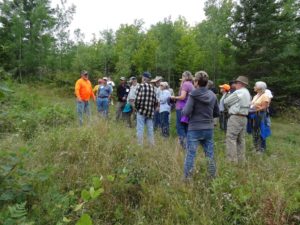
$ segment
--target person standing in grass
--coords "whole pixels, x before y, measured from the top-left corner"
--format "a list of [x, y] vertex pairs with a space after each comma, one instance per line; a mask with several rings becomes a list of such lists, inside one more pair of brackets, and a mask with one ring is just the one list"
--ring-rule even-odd
[[160, 106], [159, 108], [160, 116], [161, 128], [162, 136], [165, 137], [169, 137], [169, 115], [171, 110], [171, 106], [169, 104], [169, 100], [171, 96], [171, 94], [168, 88], [169, 87], [167, 82], [161, 82], [160, 85], [160, 90], [159, 102]]
[[[163, 79], [161, 76], [157, 76], [152, 80], [149, 82], [152, 83], [154, 87], [156, 94], [156, 96], [159, 103], [159, 98], [161, 90], [160, 87], [160, 83], [161, 83]], [[160, 114], [159, 109], [159, 104], [156, 108], [156, 109], [154, 113], [154, 129], [157, 130], [159, 128], [161, 128]]]
[[93, 92], [97, 99], [97, 97], [98, 91], [100, 86], [103, 81], [101, 78], [99, 79], [98, 80], [98, 84], [94, 86], [93, 91]]
[[95, 95], [94, 95], [91, 83], [88, 78], [88, 72], [86, 71], [82, 71], [81, 74], [81, 78], [76, 81], [75, 86], [75, 93], [77, 101], [77, 111], [79, 118], [79, 124], [82, 125], [83, 123], [83, 115], [85, 112], [87, 116], [90, 121], [90, 116], [91, 114], [89, 101], [91, 97], [95, 102]]
[[127, 104], [129, 104], [131, 108], [131, 111], [127, 113], [126, 118], [127, 116], [127, 122], [129, 127], [132, 127], [132, 118], [130, 117], [134, 117], [134, 121], [135, 119], [135, 105], [136, 93], [138, 86], [139, 88], [139, 83], [137, 82], [137, 78], [133, 76], [132, 76], [129, 81], [130, 83], [131, 84], [129, 93], [127, 99]]
[[249, 111], [251, 101], [251, 97], [249, 92], [247, 88], [248, 84], [248, 78], [244, 76], [239, 76], [235, 81], [235, 88], [237, 89], [224, 100], [224, 105], [228, 108], [229, 116], [227, 127], [226, 138], [226, 151], [227, 159], [232, 162], [239, 163], [243, 163], [245, 160], [245, 134], [247, 122], [247, 118]]
[[99, 86], [97, 93], [97, 109], [101, 116], [108, 118], [109, 104], [109, 100], [111, 96], [112, 92], [112, 90], [111, 86], [107, 84], [107, 77], [103, 77], [102, 81]]
[[[115, 85], [114, 81], [112, 80], [110, 76], [108, 76], [108, 79], [107, 84], [111, 87], [112, 91], [113, 92]], [[109, 100], [111, 105], [114, 105], [113, 99], [113, 95], [111, 93], [111, 98]]]
[[154, 136], [153, 123], [153, 119], [155, 108], [156, 108], [158, 103], [154, 87], [150, 84], [151, 74], [148, 72], [144, 72], [143, 75], [142, 80], [142, 84], [140, 84], [137, 90], [136, 95], [135, 106], [137, 113], [137, 135], [138, 143], [139, 145], [143, 145], [143, 139], [144, 127], [146, 123], [147, 131], [148, 141], [150, 145], [154, 145]]
[[184, 71], [182, 75], [181, 83], [179, 91], [179, 96], [172, 96], [171, 98], [172, 100], [176, 100], [176, 126], [177, 134], [179, 138], [179, 142], [183, 149], [186, 149], [186, 138], [188, 129], [188, 125], [186, 120], [182, 122], [182, 117], [181, 113], [187, 101], [189, 94], [194, 88], [192, 81], [193, 81], [193, 77], [190, 71]]
[[118, 99], [116, 110], [116, 121], [117, 121], [123, 117], [123, 111], [127, 101], [127, 97], [130, 89], [126, 82], [126, 78], [124, 77], [120, 77], [120, 83], [118, 87], [117, 88], [117, 101]]
[[268, 108], [270, 105], [271, 100], [270, 95], [266, 92], [267, 88], [267, 86], [265, 82], [259, 81], [255, 83], [254, 90], [257, 94], [253, 97], [253, 99], [251, 103], [249, 116], [248, 123], [250, 126], [250, 130], [253, 136], [253, 141], [255, 149], [257, 153], [261, 153], [265, 152], [266, 148], [266, 138], [271, 135], [269, 112], [268, 113]]
[[206, 157], [208, 161], [208, 172], [210, 177], [214, 178], [216, 174], [216, 167], [214, 157], [214, 144], [213, 140], [214, 118], [219, 117], [219, 110], [217, 98], [213, 92], [207, 88], [208, 78], [208, 74], [204, 71], [200, 71], [195, 74], [194, 84], [195, 88], [190, 94], [186, 104], [182, 111], [182, 115], [190, 118], [189, 120], [187, 136], [187, 148], [184, 166], [184, 178], [185, 180], [190, 178], [194, 167], [194, 163], [198, 146], [201, 144], [204, 150]]
[[220, 129], [226, 131], [227, 129], [228, 116], [228, 112], [227, 108], [225, 108], [224, 104], [224, 100], [230, 95], [229, 90], [230, 92], [230, 86], [228, 84], [224, 84], [219, 86], [220, 90], [220, 92], [222, 95], [222, 96], [219, 103], [220, 114], [219, 121], [220, 125]]

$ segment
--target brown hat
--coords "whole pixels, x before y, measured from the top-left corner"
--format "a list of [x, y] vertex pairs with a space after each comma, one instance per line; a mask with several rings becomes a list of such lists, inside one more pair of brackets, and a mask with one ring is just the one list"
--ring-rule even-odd
[[234, 81], [239, 82], [240, 82], [246, 85], [248, 85], [248, 78], [244, 76], [240, 76]]

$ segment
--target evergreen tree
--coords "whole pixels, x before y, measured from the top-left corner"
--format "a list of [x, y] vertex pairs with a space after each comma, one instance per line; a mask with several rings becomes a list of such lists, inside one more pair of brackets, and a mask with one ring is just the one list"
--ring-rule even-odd
[[283, 1], [271, 0], [262, 1], [256, 0], [241, 0], [237, 6], [234, 18], [234, 24], [231, 35], [232, 39], [232, 43], [236, 46], [236, 61], [238, 65], [237, 71], [247, 75], [254, 79], [263, 79], [275, 90], [277, 97], [287, 97], [287, 93], [295, 95], [300, 95], [297, 90], [300, 86], [299, 77], [299, 49], [296, 42], [299, 38], [299, 3], [295, 0], [281, 0]]
[[232, 31], [233, 43], [237, 48], [236, 60], [238, 65], [238, 71], [251, 77], [256, 78], [270, 74], [276, 69], [276, 65], [274, 65], [274, 56], [278, 55], [282, 50], [282, 46], [278, 46], [279, 42], [279, 34], [280, 30], [279, 21], [279, 15], [281, 7], [280, 1], [272, 0], [267, 0], [263, 1], [257, 0], [241, 0], [239, 5], [238, 3], [234, 17], [234, 25]]

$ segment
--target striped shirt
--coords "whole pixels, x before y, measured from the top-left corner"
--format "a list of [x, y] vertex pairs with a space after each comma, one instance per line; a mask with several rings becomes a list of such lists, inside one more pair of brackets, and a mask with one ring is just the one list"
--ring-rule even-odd
[[148, 83], [142, 83], [138, 88], [136, 93], [136, 97], [135, 106], [137, 111], [142, 115], [146, 117], [151, 118], [154, 116], [155, 107], [157, 106], [158, 102], [155, 91], [154, 87]]

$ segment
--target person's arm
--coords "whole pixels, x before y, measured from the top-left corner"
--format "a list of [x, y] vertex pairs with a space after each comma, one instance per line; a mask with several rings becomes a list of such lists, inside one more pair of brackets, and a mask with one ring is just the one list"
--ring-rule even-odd
[[179, 96], [172, 96], [171, 98], [175, 100], [184, 100], [185, 99], [187, 95], [187, 91], [181, 90], [181, 95]]
[[141, 85], [137, 88], [136, 92], [135, 107], [136, 108], [138, 109], [140, 104], [141, 99], [140, 94], [141, 89]]
[[255, 110], [258, 111], [262, 111], [268, 108], [268, 104], [269, 105], [267, 101], [263, 102], [260, 104], [262, 105], [256, 106]]
[[227, 107], [229, 107], [233, 105], [239, 101], [239, 98], [237, 94], [237, 91], [231, 94], [226, 98], [224, 100], [224, 105]]
[[97, 91], [98, 91], [98, 87], [100, 86], [96, 85], [95, 85], [93, 89], [94, 94], [96, 95]]
[[261, 104], [255, 107], [255, 110], [258, 111], [262, 111], [268, 108], [270, 103], [270, 98], [266, 96], [263, 96], [263, 98]]
[[75, 85], [75, 94], [78, 101], [82, 101], [82, 98], [81, 100], [79, 89], [80, 91], [80, 80], [78, 80]]
[[182, 115], [186, 116], [190, 116], [192, 113], [194, 106], [194, 100], [193, 96], [190, 95], [188, 98], [187, 102], [182, 111]]
[[112, 87], [111, 86], [107, 86], [109, 87], [108, 96], [109, 100], [111, 97], [112, 91]]

